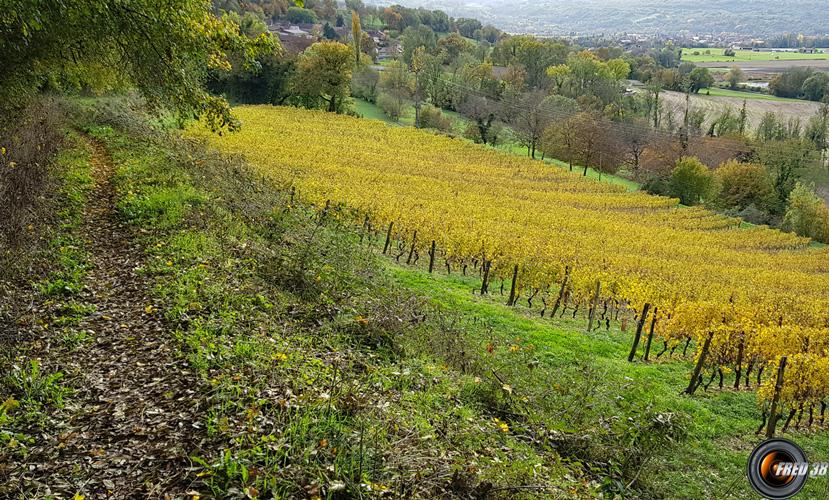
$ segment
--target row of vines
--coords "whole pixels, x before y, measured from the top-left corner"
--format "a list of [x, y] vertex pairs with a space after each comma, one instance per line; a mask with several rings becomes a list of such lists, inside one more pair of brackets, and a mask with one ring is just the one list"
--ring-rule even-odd
[[[358, 223], [384, 240], [383, 252], [410, 262], [426, 254], [432, 267], [439, 251], [447, 270], [473, 268], [482, 275], [482, 293], [495, 280], [511, 283], [510, 303], [520, 294], [554, 314], [567, 304], [589, 310], [590, 324], [609, 323], [613, 308], [635, 313], [636, 344], [644, 330], [648, 352], [656, 342], [661, 352], [696, 345], [696, 366], [687, 391], [710, 385], [716, 376], [723, 385], [723, 369], [734, 374], [734, 387], [756, 387], [764, 415], [787, 408], [790, 422], [796, 413], [822, 416], [829, 393], [829, 249], [811, 248], [807, 239], [764, 227], [741, 227], [740, 221], [701, 209], [680, 207], [676, 200], [627, 191], [621, 186], [587, 180], [562, 170], [461, 140], [379, 122], [292, 108], [258, 106], [237, 108], [243, 127], [240, 133], [209, 137], [223, 151], [242, 154], [276, 181], [291, 184], [302, 198], [321, 207], [333, 202], [350, 208]], [[778, 369], [785, 356], [785, 372]], [[193, 129], [191, 135], [209, 135]]]

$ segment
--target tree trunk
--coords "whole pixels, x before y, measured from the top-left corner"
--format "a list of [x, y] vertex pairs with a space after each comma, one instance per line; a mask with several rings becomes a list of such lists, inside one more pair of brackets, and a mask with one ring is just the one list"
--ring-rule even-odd
[[[436, 244], [435, 240], [432, 240], [430, 249], [429, 254], [430, 259], [429, 260], [429, 271], [430, 275], [433, 271], [434, 263], [435, 256]], [[448, 261], [447, 263], [447, 269], [448, 267]]]

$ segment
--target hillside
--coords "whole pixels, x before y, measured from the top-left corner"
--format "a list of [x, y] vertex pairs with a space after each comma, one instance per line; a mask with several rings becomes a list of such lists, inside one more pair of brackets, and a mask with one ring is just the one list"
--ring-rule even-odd
[[810, 0], [801, 2], [764, 0], [758, 1], [739, 0], [735, 1], [717, 0], [703, 3], [685, 0], [672, 0], [660, 2], [648, 0], [575, 1], [571, 0], [531, 2], [527, 1], [511, 2], [496, 0], [437, 2], [430, 0], [410, 0], [401, 3], [408, 6], [422, 6], [444, 10], [451, 15], [477, 18], [509, 32], [545, 35], [612, 33], [676, 33], [686, 30], [696, 33], [716, 33], [725, 32], [759, 36], [789, 32], [808, 34], [824, 34], [829, 16], [822, 1]]

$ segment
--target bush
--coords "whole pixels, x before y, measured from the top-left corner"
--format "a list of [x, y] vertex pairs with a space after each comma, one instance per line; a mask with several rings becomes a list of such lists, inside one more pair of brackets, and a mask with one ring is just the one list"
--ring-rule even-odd
[[670, 196], [670, 189], [668, 183], [664, 178], [655, 176], [650, 178], [643, 183], [642, 189], [648, 193], [655, 195], [666, 196]]
[[444, 132], [449, 132], [453, 130], [453, 125], [452, 121], [449, 117], [445, 117], [439, 108], [430, 105], [426, 105], [421, 108], [420, 115], [420, 127], [435, 129]]
[[397, 122], [403, 116], [404, 110], [404, 101], [386, 93], [380, 93], [377, 98], [377, 104], [385, 114]]
[[695, 157], [682, 157], [677, 163], [671, 174], [668, 184], [669, 188], [669, 194], [674, 197], [679, 198], [681, 203], [688, 205], [694, 205], [698, 204], [709, 196], [712, 190], [713, 184], [713, 176], [709, 169], [704, 165]]
[[355, 69], [352, 79], [351, 86], [351, 90], [352, 96], [360, 98], [372, 103], [376, 102], [377, 96], [377, 88], [379, 81], [379, 72], [373, 69], [368, 65], [364, 65]]
[[784, 216], [782, 226], [784, 230], [794, 232], [799, 235], [809, 237], [820, 242], [829, 243], [829, 210], [824, 203], [814, 192], [811, 187], [798, 182], [789, 196], [787, 209]]
[[714, 172], [714, 177], [716, 181], [716, 192], [712, 200], [712, 206], [719, 209], [731, 209], [744, 210], [751, 205], [757, 209], [767, 211], [771, 209], [775, 201], [775, 194], [773, 182], [766, 168], [762, 164], [748, 163], [741, 163], [735, 160], [729, 160], [718, 167]]
[[50, 168], [63, 144], [65, 135], [65, 115], [60, 102], [52, 99], [42, 99], [22, 110], [13, 117], [2, 117], [0, 124], [0, 248], [19, 250], [35, 239], [36, 231], [42, 224], [46, 215], [46, 200], [53, 198], [47, 194], [55, 188]]
[[290, 7], [287, 12], [286, 19], [290, 22], [297, 24], [309, 24], [317, 22], [317, 18], [316, 13], [312, 10], [296, 7]]

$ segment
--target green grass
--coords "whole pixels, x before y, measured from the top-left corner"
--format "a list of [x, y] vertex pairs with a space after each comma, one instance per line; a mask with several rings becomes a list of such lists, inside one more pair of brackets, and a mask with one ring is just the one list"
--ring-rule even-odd
[[[735, 56], [724, 56], [725, 48], [684, 48], [682, 54], [682, 61], [698, 63], [709, 62], [738, 62], [761, 61], [788, 60], [818, 60], [829, 59], [829, 53], [806, 54], [786, 52], [756, 52], [749, 50], [739, 50], [735, 51]], [[694, 52], [699, 52], [699, 55], [695, 55]], [[710, 50], [710, 54], [705, 53]]]
[[[76, 345], [83, 341], [82, 335], [71, 327], [94, 310], [78, 301], [77, 295], [83, 288], [83, 282], [88, 270], [88, 257], [80, 230], [83, 219], [83, 209], [93, 185], [90, 161], [91, 151], [77, 134], [67, 131], [67, 148], [59, 154], [51, 171], [56, 183], [56, 192], [49, 194], [57, 200], [52, 219], [43, 227], [31, 229], [39, 232], [45, 244], [33, 250], [28, 263], [33, 266], [25, 271], [35, 295], [27, 298], [36, 308], [46, 312], [42, 318], [36, 319], [34, 314], [28, 313], [18, 319], [21, 326], [36, 329], [47, 327], [49, 323], [62, 327], [62, 334], [55, 344]], [[64, 405], [64, 399], [70, 396], [72, 390], [64, 385], [62, 368], [40, 358], [29, 352], [32, 346], [23, 338], [11, 348], [0, 351], [0, 463], [7, 454], [25, 456], [31, 446], [44, 445], [42, 428], [55, 424], [49, 420], [50, 415]], [[45, 276], [33, 271], [42, 267], [46, 269]]]
[[705, 97], [705, 96], [730, 97], [751, 100], [762, 100], [784, 102], [804, 102], [803, 100], [797, 99], [780, 97], [764, 93], [743, 91], [727, 89], [716, 87], [711, 87], [713, 88], [701, 90], [698, 95]]

